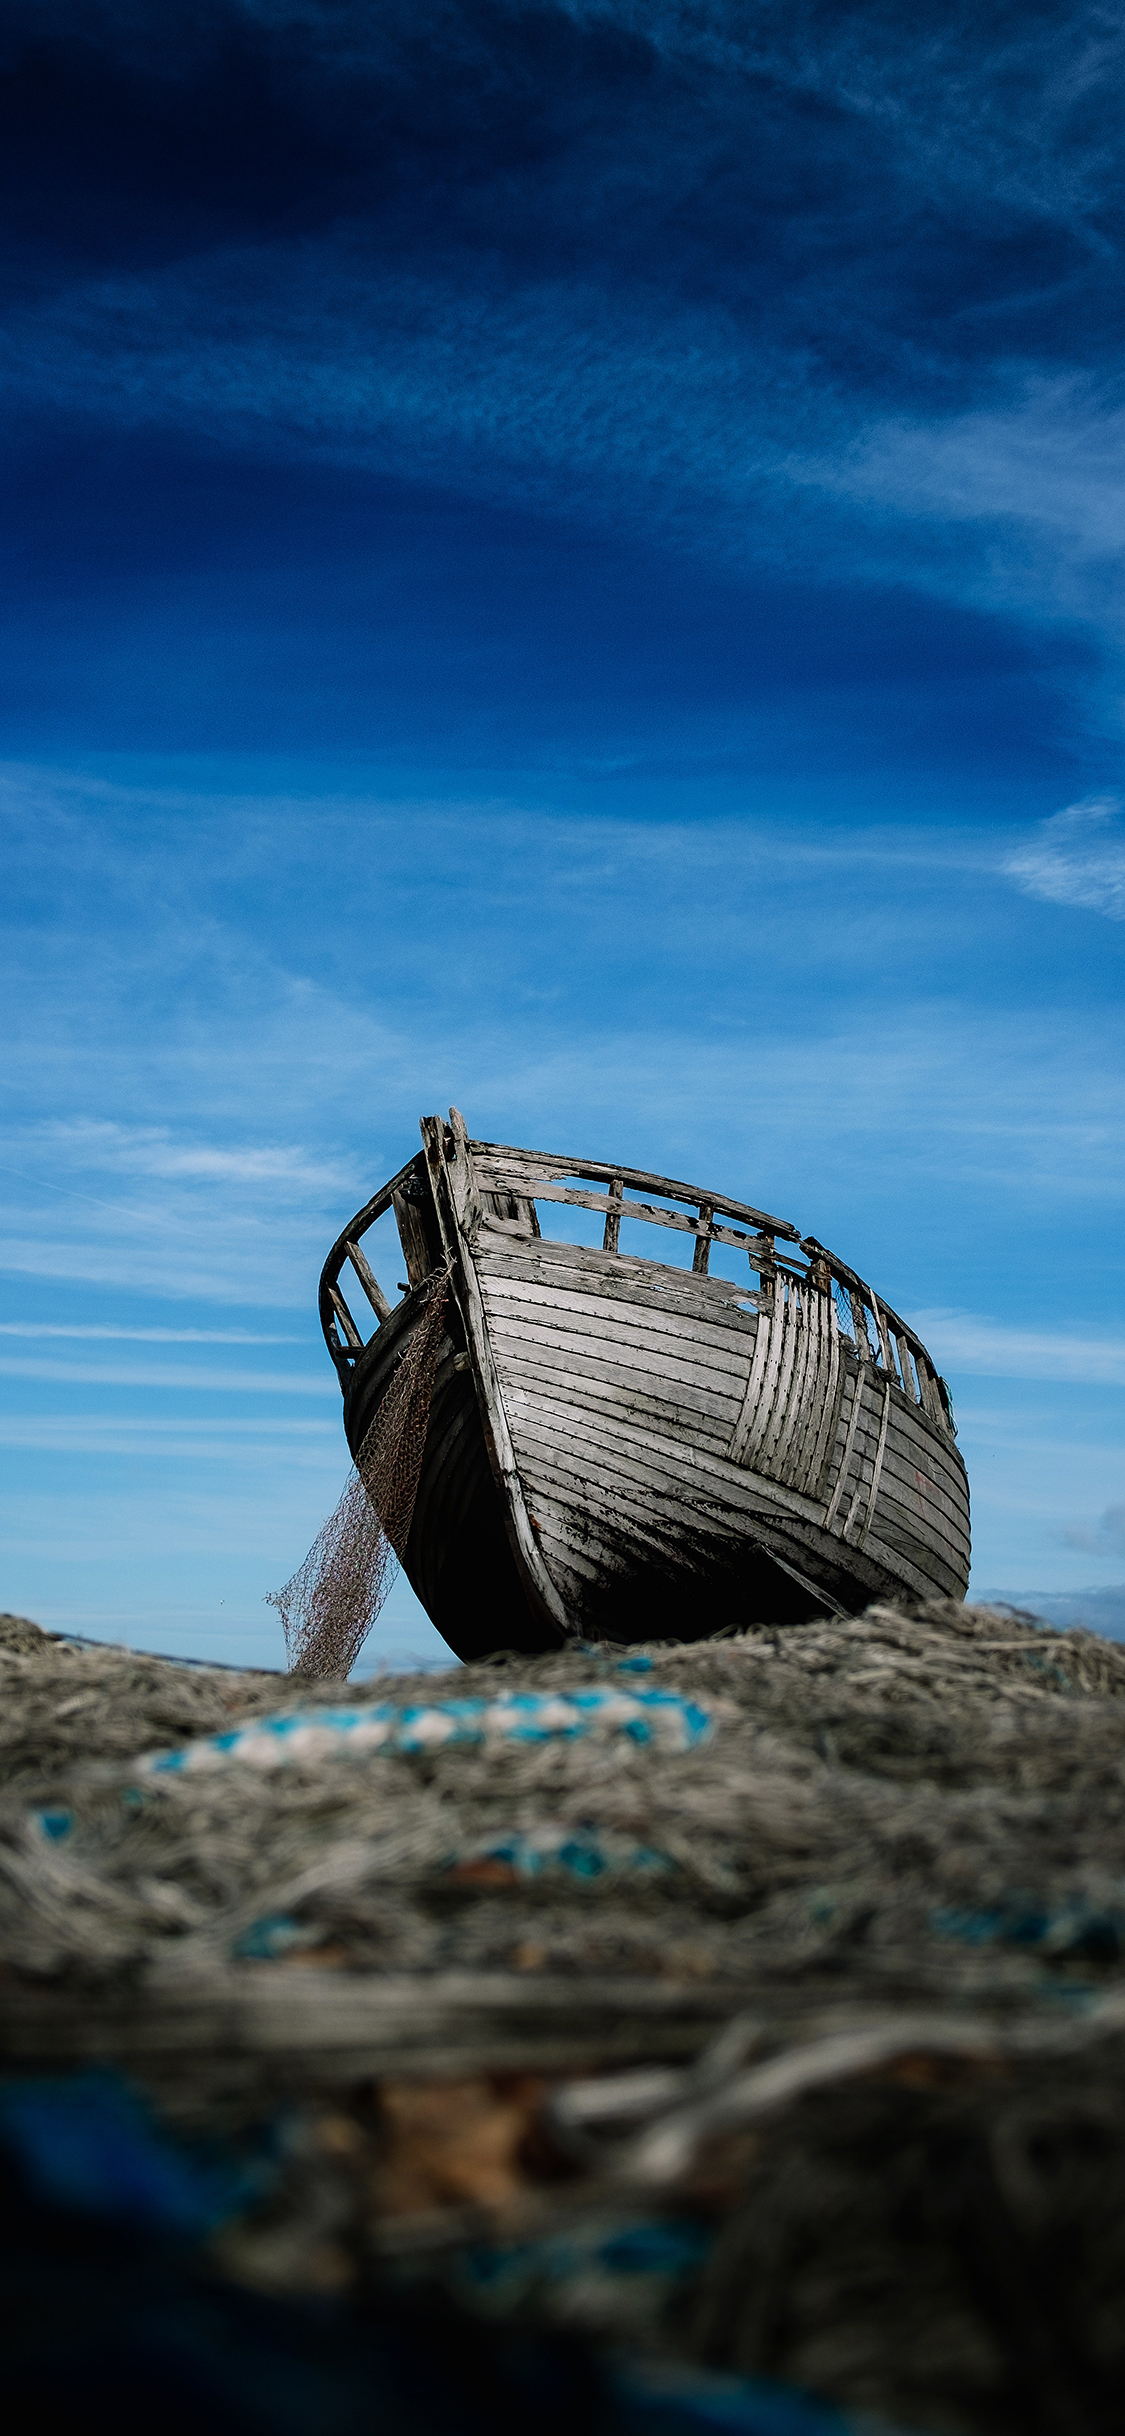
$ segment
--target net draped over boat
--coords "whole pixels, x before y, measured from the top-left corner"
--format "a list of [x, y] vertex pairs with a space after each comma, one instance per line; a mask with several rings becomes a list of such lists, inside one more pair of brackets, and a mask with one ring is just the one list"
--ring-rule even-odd
[[355, 1466], [336, 1508], [323, 1525], [302, 1564], [283, 1588], [267, 1596], [282, 1616], [290, 1672], [340, 1680], [349, 1674], [392, 1586], [408, 1542], [418, 1487], [435, 1375], [444, 1329], [449, 1273], [439, 1280], [357, 1453]]

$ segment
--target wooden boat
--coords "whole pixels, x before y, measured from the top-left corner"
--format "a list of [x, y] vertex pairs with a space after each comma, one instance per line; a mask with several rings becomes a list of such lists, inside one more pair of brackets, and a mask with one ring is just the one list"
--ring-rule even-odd
[[[421, 1120], [422, 1150], [353, 1217], [326, 1261], [319, 1298], [324, 1334], [343, 1389], [346, 1437], [357, 1456], [434, 1294], [446, 1281], [445, 1316], [403, 1569], [434, 1624], [458, 1656], [549, 1647], [572, 1635], [618, 1641], [697, 1637], [740, 1622], [858, 1611], [876, 1598], [964, 1597], [969, 1573], [969, 1499], [948, 1393], [918, 1336], [849, 1266], [793, 1225], [717, 1192], [625, 1168], [471, 1140], [459, 1112]], [[364, 1233], [393, 1208], [408, 1277], [393, 1308], [361, 1248]], [[747, 1263], [745, 1285], [708, 1273], [712, 1246], [734, 1246]], [[581, 1211], [602, 1220], [600, 1245], [558, 1239], [541, 1226], [592, 1227]], [[621, 1249], [621, 1231], [652, 1230], [652, 1258]], [[693, 1238], [691, 1268], [654, 1255]], [[362, 1294], [377, 1323], [366, 1339], [354, 1315]]]

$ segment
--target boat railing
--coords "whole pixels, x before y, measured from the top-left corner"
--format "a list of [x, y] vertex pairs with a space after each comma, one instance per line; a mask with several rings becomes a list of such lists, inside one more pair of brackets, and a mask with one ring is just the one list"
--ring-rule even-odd
[[[478, 1188], [493, 1201], [507, 1197], [526, 1206], [518, 1217], [491, 1217], [490, 1223], [517, 1232], [537, 1231], [536, 1203], [560, 1203], [604, 1213], [603, 1250], [618, 1253], [621, 1221], [631, 1219], [694, 1236], [693, 1275], [708, 1275], [711, 1244], [728, 1244], [745, 1252], [758, 1280], [757, 1294], [744, 1297], [772, 1309], [796, 1286], [798, 1297], [813, 1291], [832, 1295], [838, 1327], [862, 1361], [867, 1361], [942, 1428], [956, 1434], [950, 1393], [917, 1333], [848, 1266], [812, 1237], [802, 1237], [796, 1226], [728, 1196], [644, 1171], [479, 1142], [469, 1143]], [[635, 1197], [654, 1192], [669, 1208]]]
[[[950, 1393], [918, 1335], [849, 1265], [790, 1223], [720, 1193], [621, 1165], [582, 1161], [490, 1143], [466, 1140], [482, 1217], [494, 1228], [529, 1237], [541, 1233], [537, 1205], [565, 1205], [603, 1215], [602, 1250], [619, 1256], [621, 1223], [631, 1220], [694, 1237], [691, 1275], [707, 1278], [712, 1244], [727, 1245], [745, 1253], [758, 1287], [729, 1285], [730, 1296], [772, 1315], [800, 1320], [809, 1294], [829, 1296], [837, 1330], [874, 1374], [892, 1384], [944, 1431], [956, 1435]], [[341, 1286], [341, 1274], [348, 1264], [378, 1327], [391, 1315], [392, 1307], [361, 1248], [361, 1237], [393, 1206], [412, 1291], [422, 1284], [429, 1265], [417, 1210], [424, 1159], [419, 1155], [398, 1172], [345, 1228], [325, 1262], [320, 1291], [320, 1314], [327, 1347], [345, 1386], [367, 1344]], [[449, 1137], [449, 1155], [456, 1156], [457, 1135]]]
[[[393, 1306], [382, 1289], [361, 1246], [361, 1237], [412, 1187], [423, 1163], [419, 1153], [401, 1170], [354, 1216], [333, 1246], [325, 1262], [320, 1281], [319, 1312], [326, 1345], [344, 1384], [379, 1326], [390, 1316]], [[351, 1267], [362, 1294], [375, 1316], [375, 1328], [365, 1340], [342, 1289], [341, 1276], [347, 1262]]]

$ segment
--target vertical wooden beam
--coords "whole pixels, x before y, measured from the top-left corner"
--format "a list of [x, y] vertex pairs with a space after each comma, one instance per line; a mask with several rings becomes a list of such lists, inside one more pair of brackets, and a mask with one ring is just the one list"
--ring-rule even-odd
[[890, 1346], [887, 1324], [878, 1297], [872, 1294], [871, 1305], [878, 1333], [881, 1362], [881, 1366], [887, 1375], [894, 1377], [894, 1364]]
[[[699, 1232], [696, 1237], [693, 1259], [693, 1274], [705, 1275], [708, 1271], [710, 1244], [710, 1237], [708, 1232]], [[714, 1204], [703, 1199], [698, 1205], [698, 1217], [702, 1227], [709, 1229], [714, 1216]]]
[[867, 1331], [866, 1310], [862, 1297], [856, 1293], [849, 1290], [849, 1303], [852, 1315], [857, 1355], [861, 1361], [871, 1361], [871, 1346]]
[[[619, 1249], [620, 1214], [612, 1211], [606, 1215], [603, 1237], [603, 1251], [617, 1253]], [[611, 1179], [608, 1190], [609, 1198], [620, 1203], [623, 1198], [623, 1178], [616, 1176]]]
[[913, 1402], [920, 1401], [913, 1374], [909, 1341], [902, 1333], [896, 1332], [895, 1340], [903, 1386]]
[[773, 1303], [776, 1283], [776, 1248], [773, 1238], [763, 1233], [758, 1238], [751, 1241], [748, 1246], [748, 1257], [751, 1268], [757, 1270], [763, 1310]]

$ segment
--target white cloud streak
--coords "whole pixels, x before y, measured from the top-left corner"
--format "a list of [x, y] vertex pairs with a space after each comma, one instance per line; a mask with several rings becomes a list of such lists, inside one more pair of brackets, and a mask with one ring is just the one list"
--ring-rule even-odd
[[1105, 796], [1078, 802], [1041, 823], [1033, 839], [1005, 861], [1003, 869], [1024, 893], [1042, 900], [1101, 913], [1113, 921], [1125, 921], [1125, 824], [1119, 797]]
[[1073, 1333], [1026, 1330], [967, 1313], [938, 1310], [914, 1310], [910, 1319], [939, 1364], [955, 1371], [1000, 1378], [1067, 1382], [1110, 1387], [1125, 1385], [1125, 1340]]
[[249, 1330], [118, 1326], [109, 1324], [53, 1323], [35, 1320], [0, 1322], [0, 1336], [34, 1339], [96, 1340], [156, 1343], [259, 1344], [294, 1344], [304, 1340], [294, 1335], [266, 1334]]
[[236, 1369], [166, 1365], [83, 1364], [30, 1357], [0, 1356], [0, 1375], [58, 1383], [122, 1387], [144, 1391], [173, 1389], [179, 1392], [191, 1392], [338, 1396], [339, 1390], [334, 1377]]

